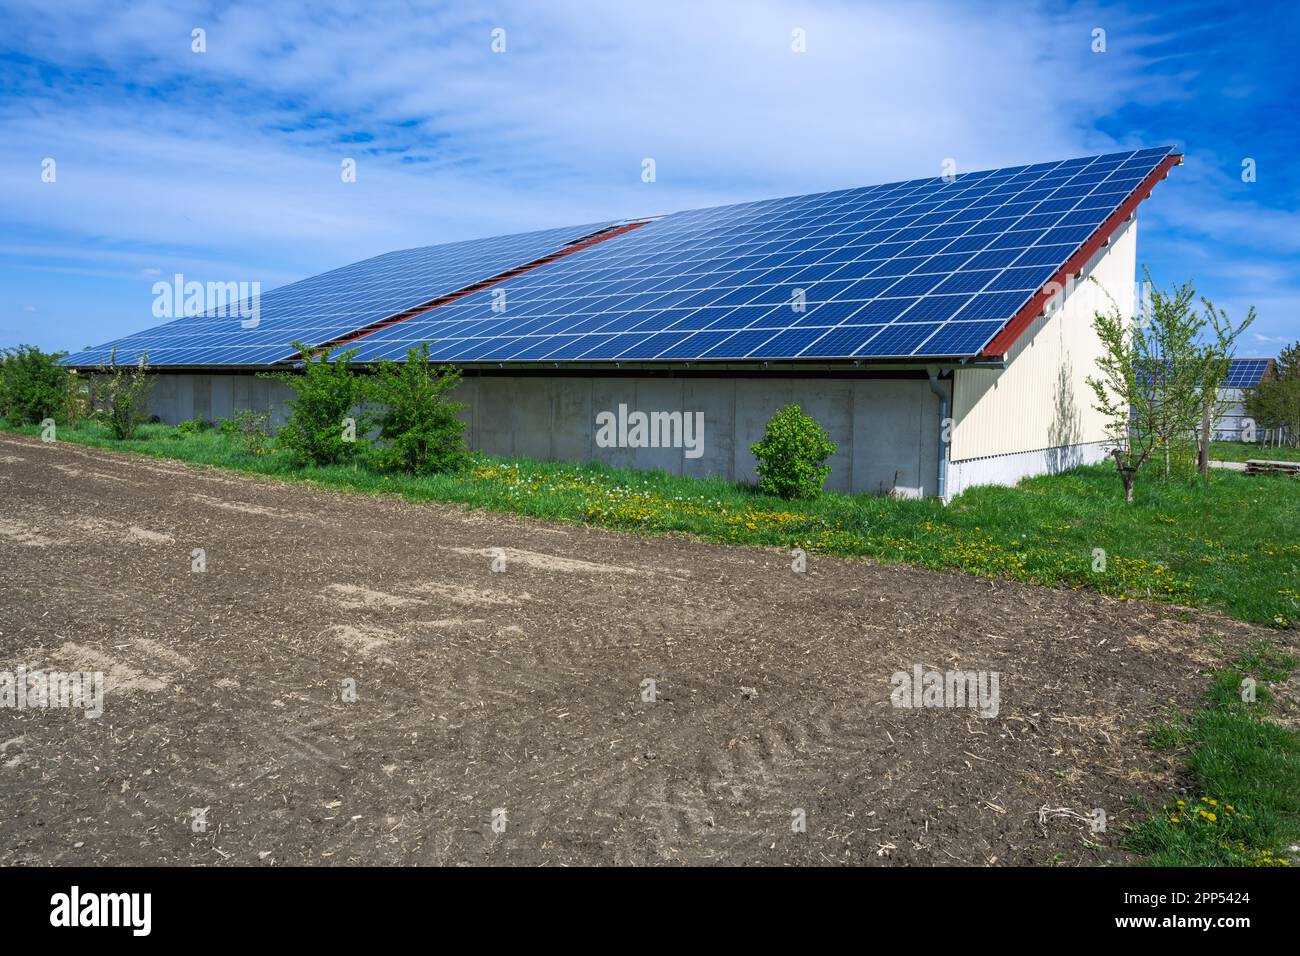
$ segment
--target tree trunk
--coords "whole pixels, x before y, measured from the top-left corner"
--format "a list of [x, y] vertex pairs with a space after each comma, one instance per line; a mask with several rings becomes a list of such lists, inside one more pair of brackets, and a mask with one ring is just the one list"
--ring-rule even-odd
[[1126, 503], [1133, 503], [1133, 488], [1137, 469], [1126, 466], [1124, 462], [1124, 453], [1122, 449], [1114, 449], [1110, 452], [1116, 462], [1117, 468], [1124, 486]]
[[1203, 416], [1201, 426], [1201, 439], [1198, 460], [1198, 469], [1202, 477], [1208, 480], [1210, 453], [1210, 443], [1212, 431], [1212, 415], [1213, 409], [1212, 402], [1207, 401], [1203, 410]]

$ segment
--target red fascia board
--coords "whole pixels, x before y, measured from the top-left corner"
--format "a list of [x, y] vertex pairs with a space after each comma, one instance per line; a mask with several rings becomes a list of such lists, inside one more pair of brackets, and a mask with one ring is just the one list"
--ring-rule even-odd
[[[313, 351], [317, 353], [324, 349], [348, 345], [381, 330], [434, 310], [442, 306], [514, 278], [525, 273], [641, 227], [654, 220], [642, 220], [600, 230], [544, 256], [398, 313], [337, 338], [313, 346]], [[278, 361], [287, 361], [300, 357], [294, 354]]]
[[1182, 163], [1183, 153], [1171, 153], [1148, 175], [1049, 280], [1011, 319], [980, 352], [980, 358], [1003, 357], [1043, 310], [1050, 299], [1066, 286], [1070, 276], [1078, 275], [1093, 255], [1105, 245], [1119, 228], [1133, 213], [1141, 202], [1148, 198], [1157, 183], [1168, 176], [1169, 169]]

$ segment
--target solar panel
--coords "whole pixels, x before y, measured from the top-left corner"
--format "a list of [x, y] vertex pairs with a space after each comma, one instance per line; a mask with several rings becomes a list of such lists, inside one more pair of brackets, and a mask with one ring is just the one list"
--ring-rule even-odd
[[409, 347], [431, 341], [431, 355], [448, 362], [658, 361], [958, 357], [977, 354], [1171, 151], [1163, 148], [961, 175], [950, 181], [936, 178], [678, 213], [503, 283], [505, 313], [491, 312], [501, 293], [480, 292], [359, 339], [358, 361], [403, 357]]
[[[263, 294], [258, 327], [243, 330], [237, 317], [187, 317], [65, 359], [69, 365], [99, 365], [115, 343], [123, 363], [146, 351], [157, 365], [259, 365], [286, 359], [293, 339], [319, 344], [355, 334], [359, 360], [404, 359], [407, 349], [428, 342], [432, 358], [455, 363], [652, 362], [950, 357], [976, 356], [1172, 151], [1164, 147], [675, 213], [471, 293], [468, 288], [555, 252], [610, 224], [599, 224], [407, 250], [378, 257]], [[369, 327], [461, 290], [468, 294], [364, 334]]]
[[114, 346], [119, 364], [133, 363], [145, 352], [151, 365], [254, 365], [274, 363], [292, 353], [291, 341], [299, 340], [315, 346], [553, 252], [608, 225], [594, 224], [409, 249], [388, 253], [261, 294], [257, 326], [244, 329], [240, 314], [188, 316], [67, 357], [64, 364], [88, 366], [106, 363]]
[[1260, 384], [1271, 360], [1267, 359], [1233, 359], [1230, 364], [1229, 371], [1223, 387], [1229, 388], [1252, 388]]

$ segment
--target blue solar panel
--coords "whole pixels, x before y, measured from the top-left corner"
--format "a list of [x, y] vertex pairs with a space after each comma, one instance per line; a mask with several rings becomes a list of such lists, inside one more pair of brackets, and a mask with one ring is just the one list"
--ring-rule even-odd
[[1230, 365], [1228, 374], [1224, 384], [1227, 388], [1252, 388], [1260, 384], [1270, 363], [1271, 359], [1233, 359]]
[[[1161, 149], [962, 175], [951, 182], [931, 179], [679, 213], [505, 282], [514, 336], [490, 352], [475, 348], [475, 340], [499, 334], [473, 330], [492, 304], [489, 292], [478, 293], [360, 339], [359, 361], [402, 357], [406, 349], [428, 339], [458, 343], [443, 353], [453, 361], [646, 361], [953, 356], [974, 355], [1041, 287], [1170, 151]], [[543, 315], [552, 321], [542, 330], [524, 333], [529, 321]]]
[[[638, 362], [946, 357], [974, 356], [1038, 291], [1171, 151], [1161, 148], [890, 184], [675, 213], [356, 339], [357, 361], [404, 358], [407, 349], [429, 342], [433, 358], [451, 362]], [[260, 328], [244, 332], [226, 320], [186, 319], [120, 340], [119, 359], [147, 350], [154, 364], [263, 364], [286, 358], [288, 340], [331, 341], [536, 259], [602, 227], [588, 226], [392, 253], [265, 294]], [[95, 364], [107, 356], [107, 346], [69, 358], [75, 364]]]
[[555, 251], [609, 224], [595, 224], [410, 249], [388, 253], [261, 294], [257, 327], [244, 329], [240, 314], [190, 316], [66, 357], [65, 364], [84, 366], [107, 363], [111, 349], [116, 347], [118, 363], [133, 363], [144, 352], [152, 365], [255, 365], [272, 363], [291, 354], [294, 339], [315, 345], [346, 334]]

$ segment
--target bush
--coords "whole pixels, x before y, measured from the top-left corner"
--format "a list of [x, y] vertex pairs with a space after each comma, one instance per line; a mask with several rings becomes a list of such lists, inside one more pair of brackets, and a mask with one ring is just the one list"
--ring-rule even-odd
[[231, 418], [221, 420], [218, 426], [220, 433], [232, 439], [238, 450], [246, 454], [259, 457], [267, 452], [271, 437], [268, 425], [270, 412], [256, 412], [250, 409], [240, 409], [232, 414]]
[[207, 431], [213, 427], [212, 423], [202, 418], [196, 418], [192, 420], [180, 422], [177, 426], [178, 432], [182, 435], [191, 435], [201, 433]]
[[409, 350], [406, 363], [382, 361], [367, 390], [371, 398], [380, 405], [379, 422], [383, 444], [372, 452], [373, 463], [381, 470], [401, 470], [418, 476], [454, 471], [463, 467], [468, 458], [464, 440], [464, 423], [455, 416], [466, 405], [448, 400], [447, 395], [460, 381], [460, 371], [448, 366], [436, 367], [429, 362], [426, 344]]
[[59, 365], [58, 361], [64, 353], [45, 353], [33, 346], [22, 345], [0, 351], [0, 416], [15, 424], [38, 424], [47, 418], [65, 422], [73, 415], [75, 408], [71, 403], [75, 373]]
[[147, 373], [147, 355], [142, 354], [135, 365], [123, 366], [116, 363], [116, 348], [110, 352], [109, 365], [99, 367], [92, 388], [92, 403], [117, 440], [132, 439], [137, 427], [145, 420], [145, 405], [153, 384]]
[[73, 370], [69, 370], [66, 386], [64, 413], [67, 424], [73, 424], [94, 415], [93, 388], [91, 380]]
[[301, 371], [261, 373], [260, 377], [284, 382], [296, 392], [296, 398], [287, 402], [292, 411], [277, 437], [278, 443], [287, 450], [295, 463], [321, 465], [334, 464], [354, 456], [369, 444], [365, 436], [372, 426], [372, 418], [357, 408], [365, 397], [363, 384], [350, 365], [355, 349], [331, 359], [332, 349], [327, 348], [314, 355], [310, 346], [294, 341], [293, 346], [301, 355]]
[[750, 447], [758, 461], [759, 487], [763, 492], [789, 499], [815, 499], [820, 493], [831, 468], [824, 463], [838, 448], [815, 420], [803, 413], [796, 403], [780, 409], [767, 424], [763, 439]]

